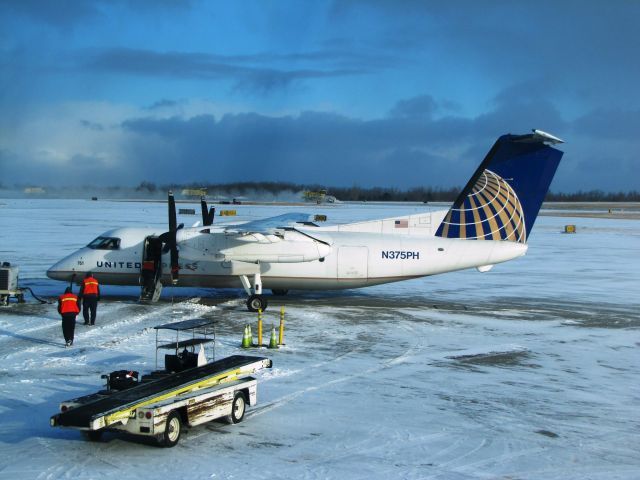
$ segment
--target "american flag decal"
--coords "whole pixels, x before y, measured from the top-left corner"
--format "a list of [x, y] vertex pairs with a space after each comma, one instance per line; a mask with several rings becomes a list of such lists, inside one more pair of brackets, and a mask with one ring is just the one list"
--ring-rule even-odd
[[394, 227], [397, 228], [408, 228], [408, 220], [395, 220], [395, 224]]

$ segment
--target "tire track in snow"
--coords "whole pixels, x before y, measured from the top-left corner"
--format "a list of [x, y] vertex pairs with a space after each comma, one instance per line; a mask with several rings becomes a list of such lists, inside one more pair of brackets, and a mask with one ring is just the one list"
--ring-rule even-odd
[[[319, 384], [306, 387], [290, 393], [248, 412], [247, 416], [257, 416], [285, 405], [290, 402], [307, 393], [319, 390], [357, 378], [369, 376], [374, 373], [386, 370], [406, 361], [424, 348], [422, 341], [416, 341], [409, 347], [399, 355], [387, 360], [376, 366], [351, 374], [329, 380]], [[365, 350], [363, 346], [352, 350], [330, 360], [312, 365], [312, 367], [320, 367], [340, 361], [356, 352]], [[412, 331], [414, 328], [403, 324], [398, 327]], [[294, 371], [294, 373], [299, 373], [309, 368], [305, 367]]]

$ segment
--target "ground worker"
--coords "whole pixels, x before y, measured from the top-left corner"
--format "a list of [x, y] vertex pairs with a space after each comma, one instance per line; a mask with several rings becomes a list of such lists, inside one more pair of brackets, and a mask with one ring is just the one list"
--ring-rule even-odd
[[58, 311], [62, 318], [62, 328], [65, 341], [65, 346], [68, 347], [73, 346], [76, 317], [79, 312], [78, 301], [78, 297], [72, 293], [71, 287], [67, 287], [64, 294], [61, 295], [58, 300]]
[[97, 304], [100, 299], [100, 290], [98, 282], [93, 276], [91, 272], [87, 272], [83, 281], [78, 297], [82, 301], [83, 309], [84, 325], [95, 325], [95, 321], [97, 312]]

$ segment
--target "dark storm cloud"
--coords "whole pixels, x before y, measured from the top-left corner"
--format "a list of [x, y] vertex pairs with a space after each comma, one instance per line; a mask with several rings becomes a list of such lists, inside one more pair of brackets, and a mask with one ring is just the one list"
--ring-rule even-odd
[[[162, 119], [148, 117], [128, 120], [121, 127], [130, 134], [125, 150], [128, 157], [137, 159], [136, 175], [143, 179], [167, 183], [173, 181], [218, 182], [252, 180], [285, 181], [331, 185], [394, 186], [403, 188], [417, 186], [462, 186], [499, 135], [527, 133], [535, 127], [564, 138], [568, 142], [560, 147], [566, 154], [552, 188], [557, 191], [628, 189], [624, 179], [637, 177], [634, 154], [630, 154], [627, 143], [605, 143], [598, 136], [576, 134], [576, 130], [597, 119], [614, 120], [595, 111], [574, 122], [565, 120], [553, 103], [537, 97], [518, 95], [518, 87], [514, 86], [496, 97], [493, 108], [473, 118], [438, 114], [438, 102], [425, 95], [399, 101], [387, 117], [367, 120], [332, 113], [305, 112], [295, 116], [274, 117], [254, 113], [230, 114], [217, 118], [211, 115]], [[595, 124], [592, 128], [611, 130], [611, 126]]]
[[82, 20], [100, 15], [99, 2], [95, 2], [80, 0], [45, 1], [37, 0], [2, 0], [0, 3], [0, 11], [26, 16], [37, 21], [55, 26], [68, 27]]
[[150, 110], [157, 110], [159, 109], [175, 107], [185, 103], [185, 100], [177, 100], [161, 99], [144, 108]]
[[410, 55], [415, 61], [420, 57], [426, 65], [435, 60], [452, 73], [468, 70], [472, 81], [475, 73], [480, 72], [499, 87], [528, 79], [543, 77], [548, 87], [547, 96], [594, 104], [625, 106], [630, 100], [636, 104], [640, 101], [637, 79], [640, 75], [640, 63], [634, 60], [640, 47], [637, 20], [640, 16], [640, 2], [587, 2], [576, 0], [557, 2], [543, 0], [530, 5], [519, 2], [503, 1], [481, 2], [469, 0], [450, 2], [363, 0], [337, 0], [331, 10], [334, 21], [348, 24], [352, 17], [365, 15], [370, 22], [383, 25], [378, 34], [369, 38], [370, 45], [381, 51], [396, 51], [400, 55]]
[[219, 120], [208, 114], [187, 119], [176, 117], [167, 119], [141, 118], [123, 123], [124, 130], [136, 134], [127, 147], [130, 155], [140, 159], [145, 163], [138, 173], [147, 169], [150, 177], [161, 172], [165, 174], [161, 181], [169, 181], [179, 176], [185, 181], [283, 180], [306, 183], [378, 185], [457, 185], [467, 180], [454, 171], [458, 165], [469, 170], [478, 159], [451, 159], [446, 155], [451, 144], [465, 144], [472, 140], [473, 122], [462, 118], [446, 118], [438, 120], [419, 118], [394, 117], [365, 121], [331, 113], [306, 112], [297, 116], [273, 117], [249, 113], [222, 116]]
[[[209, 114], [187, 117], [158, 118], [152, 115], [131, 118], [102, 131], [97, 122], [82, 120], [80, 125], [90, 130], [96, 153], [106, 141], [115, 153], [108, 158], [100, 154], [71, 152], [65, 164], [54, 164], [44, 151], [42, 158], [25, 158], [3, 150], [0, 159], [14, 175], [5, 182], [25, 181], [59, 185], [66, 184], [135, 185], [145, 180], [160, 184], [247, 181], [282, 181], [330, 186], [447, 187], [463, 185], [499, 135], [506, 133], [528, 133], [532, 127], [545, 130], [566, 140], [560, 148], [566, 154], [552, 186], [553, 191], [602, 190], [629, 190], [638, 174], [635, 155], [637, 142], [629, 127], [622, 131], [615, 130], [621, 119], [635, 126], [639, 112], [631, 109], [625, 112], [593, 110], [575, 121], [566, 120], [553, 103], [536, 94], [525, 95], [527, 84], [511, 86], [495, 96], [491, 109], [474, 117], [448, 113], [440, 101], [427, 94], [399, 100], [386, 117], [366, 119], [334, 113], [309, 111], [287, 116], [274, 116], [251, 113], [228, 114], [218, 117]], [[160, 100], [158, 106], [173, 101]]]
[[433, 114], [438, 111], [439, 108], [437, 102], [429, 95], [422, 95], [409, 99], [399, 101], [390, 112], [390, 115], [396, 117], [429, 117]]
[[[270, 54], [260, 55], [230, 56], [200, 53], [168, 52], [159, 52], [137, 49], [116, 48], [99, 51], [87, 52], [80, 56], [81, 68], [85, 71], [92, 72], [141, 75], [158, 77], [193, 78], [205, 80], [214, 79], [225, 79], [234, 81], [236, 89], [265, 92], [286, 87], [297, 80], [316, 78], [341, 77], [368, 73], [365, 67], [327, 67], [279, 69], [255, 64], [287, 59], [289, 55], [276, 55]], [[292, 56], [300, 59], [329, 61], [337, 63], [348, 63], [344, 56], [316, 52], [307, 55], [298, 54]], [[363, 57], [362, 63], [369, 63], [369, 58]]]
[[104, 130], [104, 126], [98, 123], [89, 121], [87, 120], [81, 120], [80, 123], [81, 126], [90, 130], [96, 131], [100, 131]]
[[596, 138], [604, 138], [630, 141], [637, 144], [640, 140], [638, 133], [640, 124], [640, 109], [609, 109], [599, 108], [580, 117], [573, 122], [573, 129], [575, 133]]
[[115, 5], [142, 13], [154, 14], [163, 9], [173, 10], [192, 8], [193, 2], [189, 0], [58, 0], [54, 1], [42, 0], [0, 0], [0, 11], [9, 14], [18, 14], [52, 26], [66, 28], [71, 27], [81, 22], [98, 18], [104, 14], [105, 10]]

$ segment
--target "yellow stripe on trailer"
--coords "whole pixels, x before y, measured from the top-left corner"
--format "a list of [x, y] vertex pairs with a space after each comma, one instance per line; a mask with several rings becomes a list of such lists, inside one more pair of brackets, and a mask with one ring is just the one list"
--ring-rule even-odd
[[120, 422], [126, 421], [131, 417], [131, 413], [138, 408], [170, 398], [195, 389], [205, 388], [229, 381], [235, 380], [237, 376], [243, 373], [243, 369], [240, 368], [233, 371], [226, 371], [220, 374], [190, 385], [181, 387], [177, 389], [149, 399], [128, 407], [124, 409], [105, 416], [104, 419], [104, 426], [108, 426]]

